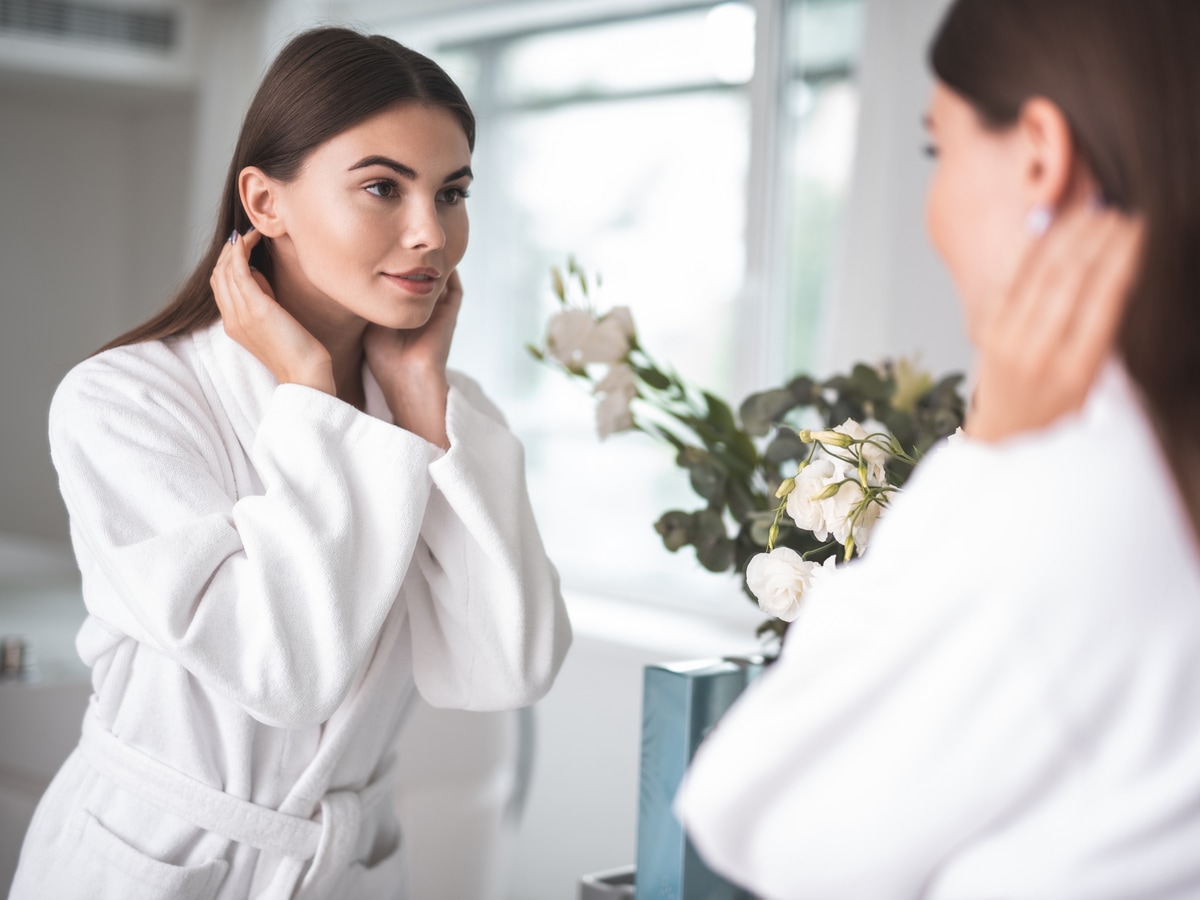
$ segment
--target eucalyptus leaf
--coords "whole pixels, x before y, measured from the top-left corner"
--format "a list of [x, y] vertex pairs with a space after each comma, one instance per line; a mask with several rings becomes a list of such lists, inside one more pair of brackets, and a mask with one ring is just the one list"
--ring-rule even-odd
[[855, 394], [860, 400], [879, 402], [885, 401], [890, 397], [893, 387], [886, 382], [874, 368], [859, 363], [854, 366], [849, 380]]
[[670, 387], [671, 383], [670, 378], [658, 370], [651, 367], [634, 366], [634, 370], [637, 376], [645, 383], [656, 390], [665, 390]]
[[807, 456], [810, 446], [801, 441], [796, 432], [786, 428], [780, 428], [763, 452], [763, 457], [770, 462], [778, 464], [790, 460], [799, 460]]
[[698, 561], [709, 571], [718, 572], [725, 572], [734, 564], [734, 543], [726, 537], [696, 544], [696, 553]]
[[726, 483], [726, 476], [712, 463], [694, 465], [689, 468], [690, 484], [696, 493], [711, 504], [718, 503], [723, 500]]
[[797, 401], [793, 392], [785, 388], [779, 388], [750, 395], [742, 404], [738, 412], [745, 431], [752, 436], [761, 437], [769, 433], [771, 426], [781, 420], [782, 416], [796, 405]]
[[807, 376], [801, 375], [788, 382], [786, 389], [792, 394], [797, 404], [807, 406], [812, 405], [819, 397], [819, 387], [813, 379]]
[[720, 513], [711, 509], [706, 509], [695, 512], [692, 517], [693, 527], [693, 533], [698, 536], [711, 539], [727, 537], [726, 526]]

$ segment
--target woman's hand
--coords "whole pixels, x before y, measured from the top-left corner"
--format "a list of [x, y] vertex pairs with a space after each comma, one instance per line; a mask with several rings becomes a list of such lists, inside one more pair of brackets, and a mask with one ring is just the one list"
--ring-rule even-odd
[[225, 244], [209, 281], [227, 334], [265, 364], [280, 383], [302, 384], [336, 396], [331, 357], [326, 348], [277, 302], [265, 277], [249, 267], [250, 252], [262, 237], [258, 231], [252, 229], [232, 243]]
[[1031, 245], [1009, 295], [993, 307], [981, 333], [977, 385], [965, 430], [972, 438], [995, 442], [1028, 430], [1037, 429], [1082, 406], [1100, 370], [1112, 352], [1125, 306], [1140, 264], [1143, 229], [1141, 221], [1111, 210], [1077, 209], [1063, 215], [1042, 238]]
[[390, 329], [372, 324], [367, 327], [363, 340], [367, 363], [383, 391], [396, 424], [443, 448], [448, 447], [445, 425], [447, 387], [446, 366], [463, 294], [458, 272], [451, 272], [428, 321], [417, 329]]

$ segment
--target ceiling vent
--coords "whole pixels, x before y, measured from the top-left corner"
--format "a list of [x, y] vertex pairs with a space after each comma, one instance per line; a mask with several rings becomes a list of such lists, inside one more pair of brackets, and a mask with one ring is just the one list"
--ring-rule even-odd
[[0, 0], [0, 33], [76, 40], [157, 51], [171, 51], [176, 41], [176, 18], [171, 10], [136, 10], [53, 0]]

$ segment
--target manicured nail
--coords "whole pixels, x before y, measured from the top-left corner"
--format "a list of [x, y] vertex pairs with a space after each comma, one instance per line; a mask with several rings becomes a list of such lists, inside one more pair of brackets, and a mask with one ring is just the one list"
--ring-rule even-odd
[[229, 239], [229, 244], [236, 244], [238, 239], [238, 233], [236, 229], [231, 232]]

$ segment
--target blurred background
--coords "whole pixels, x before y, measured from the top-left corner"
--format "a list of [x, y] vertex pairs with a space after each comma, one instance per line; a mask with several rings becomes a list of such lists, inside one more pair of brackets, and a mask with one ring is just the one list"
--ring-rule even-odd
[[[472, 242], [462, 272], [467, 294], [452, 361], [489, 390], [526, 444], [531, 495], [551, 555], [561, 571], [578, 638], [559, 682], [536, 712], [533, 774], [521, 824], [506, 860], [505, 896], [525, 900], [573, 896], [580, 874], [633, 862], [641, 667], [647, 663], [753, 649], [757, 614], [732, 578], [704, 572], [689, 551], [668, 555], [652, 526], [665, 509], [698, 505], [668, 452], [637, 434], [596, 439], [591, 398], [530, 359], [522, 346], [539, 341], [555, 307], [548, 272], [571, 256], [605, 283], [597, 304], [631, 306], [644, 347], [734, 404], [801, 371], [823, 376], [857, 361], [916, 355], [935, 373], [968, 367], [969, 355], [952, 292], [924, 237], [921, 204], [929, 169], [920, 122], [929, 85], [924, 50], [947, 0], [327, 0], [0, 0], [0, 534], [0, 561], [60, 559], [68, 526], [45, 443], [46, 411], [56, 384], [73, 364], [162, 305], [196, 258], [213, 226], [219, 189], [245, 107], [269, 60], [291, 35], [315, 24], [338, 23], [389, 35], [436, 58], [461, 85], [480, 120], [471, 200]], [[0, 611], [0, 632], [23, 620], [11, 605]]]

